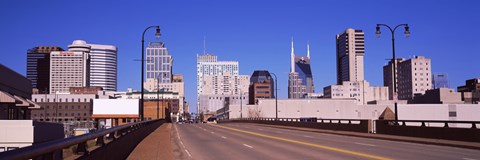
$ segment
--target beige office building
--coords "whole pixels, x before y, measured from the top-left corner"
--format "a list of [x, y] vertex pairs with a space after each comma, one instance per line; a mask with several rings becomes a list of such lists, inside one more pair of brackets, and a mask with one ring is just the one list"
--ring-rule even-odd
[[[389, 61], [389, 63], [383, 67], [383, 72], [384, 86], [388, 87], [389, 95], [389, 99], [392, 100], [394, 99], [394, 87], [393, 74], [395, 73], [396, 75], [394, 76], [398, 77], [398, 68], [398, 64], [405, 60], [402, 58], [397, 58], [395, 61], [396, 65], [395, 72], [392, 72], [394, 70], [392, 61]], [[398, 78], [397, 77], [396, 85], [398, 91]]]
[[356, 82], [348, 81], [343, 81], [341, 85], [331, 85], [324, 88], [324, 97], [332, 99], [355, 99], [357, 104], [366, 104], [370, 102], [377, 101], [384, 101], [389, 99], [388, 87], [370, 86], [369, 82], [365, 80], [361, 81], [354, 81]]
[[347, 28], [343, 33], [336, 35], [336, 50], [337, 72], [337, 84], [341, 85], [343, 81], [360, 81], [364, 80], [364, 56], [365, 52], [364, 33], [362, 30], [358, 30], [350, 28]]
[[74, 52], [56, 51], [50, 53], [50, 90], [49, 88], [50, 94], [57, 93], [69, 93], [70, 87], [89, 87], [89, 54], [84, 52], [76, 51]]
[[424, 95], [426, 90], [432, 89], [431, 60], [422, 56], [416, 56], [410, 59], [398, 62], [397, 77], [397, 85], [398, 99], [403, 100], [409, 100], [413, 99], [414, 95], [417, 94]]

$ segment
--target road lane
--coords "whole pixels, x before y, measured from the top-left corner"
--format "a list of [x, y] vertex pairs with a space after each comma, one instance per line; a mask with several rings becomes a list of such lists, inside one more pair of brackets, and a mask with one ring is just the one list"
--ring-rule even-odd
[[282, 141], [273, 141], [269, 139], [263, 137], [253, 136], [238, 132], [234, 132], [217, 127], [213, 125], [209, 125], [210, 129], [216, 130], [221, 133], [227, 136], [230, 140], [244, 142], [252, 145], [256, 150], [258, 152], [269, 159], [318, 159], [321, 157], [331, 159], [366, 159], [364, 158], [360, 158], [356, 156], [347, 154], [338, 154], [338, 152], [329, 151], [311, 147], [299, 144], [293, 144], [288, 142]]
[[247, 153], [248, 148], [235, 147], [236, 145], [229, 141], [223, 141], [220, 137], [211, 136], [211, 133], [198, 128], [193, 127], [193, 125], [175, 125], [179, 137], [181, 141], [185, 147], [185, 152], [190, 155], [191, 155], [190, 159], [195, 159], [199, 160], [208, 159], [231, 159], [231, 157], [236, 157], [236, 159], [246, 159], [250, 158], [244, 153]]
[[[248, 159], [370, 159], [368, 158], [350, 154], [340, 153], [336, 151], [327, 150], [309, 146], [282, 141], [274, 140], [263, 137], [254, 136], [217, 127], [212, 125], [198, 124], [192, 125], [189, 124], [185, 125], [177, 125], [179, 132], [181, 133], [190, 129], [193, 128], [199, 131], [196, 136], [202, 136], [219, 137], [213, 139], [220, 139], [231, 142], [227, 144], [219, 143], [215, 145], [232, 145], [224, 148], [238, 148], [235, 150], [242, 150]], [[210, 142], [202, 145], [198, 141], [203, 141], [206, 139], [191, 139], [187, 140], [182, 138], [188, 150], [199, 150], [196, 148], [210, 148]], [[224, 154], [223, 149], [211, 148], [211, 150], [216, 150], [216, 154]], [[229, 159], [245, 159], [240, 157], [235, 157], [234, 155], [230, 155]], [[192, 145], [187, 145], [189, 140], [197, 141]], [[198, 154], [192, 152], [192, 156], [197, 159], [195, 155]], [[216, 159], [218, 155], [211, 155]], [[211, 135], [206, 135], [203, 133], [208, 133]], [[228, 157], [223, 155], [221, 157]], [[197, 153], [200, 154], [204, 154], [206, 153]], [[214, 131], [214, 134], [210, 133]], [[246, 148], [250, 150], [245, 150]], [[200, 157], [205, 157], [204, 155]]]
[[380, 140], [368, 138], [355, 137], [338, 135], [301, 131], [270, 127], [267, 127], [263, 125], [236, 123], [231, 123], [227, 124], [220, 124], [222, 125], [265, 134], [279, 136], [291, 139], [310, 142], [318, 144], [324, 144], [329, 146], [377, 155], [399, 159], [417, 159], [420, 157], [423, 159], [460, 159], [467, 158], [480, 160], [480, 151], [476, 150], [452, 147], [428, 145], [403, 142], [399, 142], [384, 140]]

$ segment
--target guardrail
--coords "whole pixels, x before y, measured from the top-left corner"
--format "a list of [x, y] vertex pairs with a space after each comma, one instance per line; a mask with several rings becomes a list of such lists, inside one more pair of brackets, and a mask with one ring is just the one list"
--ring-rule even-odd
[[[142, 140], [149, 134], [166, 121], [164, 120], [151, 120], [149, 121], [138, 122], [115, 127], [79, 136], [72, 137], [64, 139], [52, 141], [40, 144], [22, 148], [10, 151], [2, 152], [0, 154], [1, 159], [19, 160], [28, 159], [63, 159], [63, 149], [76, 145], [77, 148], [75, 152], [77, 155], [74, 159], [126, 159], [131, 152], [141, 140]], [[87, 141], [96, 139], [95, 146], [91, 150], [87, 149]]]
[[398, 124], [395, 120], [376, 120], [376, 133], [380, 134], [384, 134], [415, 137], [441, 139], [462, 141], [475, 142], [480, 142], [480, 129], [477, 127], [480, 127], [480, 121], [449, 121], [427, 120], [398, 120]]
[[371, 120], [363, 119], [328, 119], [306, 118], [248, 118], [244, 118], [242, 119], [234, 119], [219, 121], [219, 123], [232, 122], [237, 122], [254, 123], [274, 125], [290, 126], [297, 127], [311, 128], [322, 129], [332, 130], [347, 131], [367, 133], [371, 132], [372, 129], [371, 124]]

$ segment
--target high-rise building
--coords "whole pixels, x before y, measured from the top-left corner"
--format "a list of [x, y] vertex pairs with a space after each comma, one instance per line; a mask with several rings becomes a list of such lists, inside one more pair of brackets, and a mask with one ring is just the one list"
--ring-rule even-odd
[[202, 83], [202, 93], [200, 94], [210, 94], [223, 95], [240, 94], [244, 92], [248, 92], [249, 76], [247, 75], [233, 75], [227, 72], [222, 75], [204, 75]]
[[75, 40], [72, 44], [68, 46], [69, 51], [76, 52], [81, 52], [88, 53], [90, 58], [89, 67], [89, 80], [90, 86], [95, 87], [102, 87], [106, 91], [117, 91], [117, 47], [112, 45], [88, 44], [82, 40]]
[[292, 38], [291, 47], [291, 72], [289, 73], [288, 92], [288, 98], [305, 98], [308, 94], [309, 93], [314, 93], [314, 88], [313, 77], [310, 65], [310, 51], [308, 43], [307, 46], [307, 55], [306, 57], [302, 56], [296, 56], [294, 50], [293, 40]]
[[[208, 94], [212, 93], [206, 90], [215, 90], [210, 88], [205, 85], [206, 81], [206, 76], [224, 76], [222, 75], [239, 76], [239, 66], [238, 61], [217, 61], [217, 56], [210, 54], [206, 54], [197, 56], [197, 112], [202, 113], [203, 111], [201, 107], [201, 102], [200, 98], [202, 94]], [[225, 92], [231, 91], [230, 89]], [[246, 92], [248, 89], [243, 90]], [[238, 87], [240, 86], [235, 86]]]
[[265, 70], [255, 70], [250, 78], [249, 93], [249, 104], [255, 104], [256, 100], [260, 98], [274, 98], [274, 81], [269, 72]]
[[366, 104], [373, 101], [383, 101], [389, 99], [388, 92], [388, 87], [383, 87], [370, 86], [369, 82], [365, 80], [353, 82], [347, 81], [343, 81], [341, 85], [331, 85], [324, 88], [324, 98], [339, 99], [346, 99], [351, 98], [356, 100], [358, 104]]
[[432, 89], [431, 68], [431, 60], [422, 56], [415, 56], [415, 57], [404, 61], [399, 63], [397, 73], [398, 71], [398, 89], [397, 87], [398, 95], [398, 99], [405, 100], [411, 100], [417, 94], [424, 95], [426, 90]]
[[224, 100], [229, 100], [228, 104], [233, 105], [248, 104], [248, 93], [249, 75], [233, 75], [227, 72], [222, 75], [204, 75], [202, 83], [202, 92], [199, 99], [201, 103], [200, 104], [200, 110], [205, 113], [210, 112], [214, 112], [219, 109], [224, 107]]
[[435, 73], [432, 75], [433, 87], [434, 89], [441, 88], [450, 88], [450, 82], [449, 84], [448, 74], [446, 73]]
[[89, 61], [89, 54], [84, 52], [74, 51], [76, 52], [68, 51], [69, 52], [61, 51], [54, 51], [50, 53], [50, 65], [51, 63], [50, 72], [50, 94], [59, 93], [68, 93], [71, 86], [72, 87], [89, 87], [89, 74], [90, 70]]
[[172, 79], [172, 65], [173, 59], [171, 55], [169, 55], [168, 50], [163, 42], [151, 42], [146, 49], [146, 79], [158, 79], [160, 83], [171, 83]]
[[347, 28], [343, 33], [336, 35], [336, 51], [337, 73], [337, 84], [341, 85], [343, 81], [360, 81], [364, 80], [364, 56], [365, 52], [364, 33], [362, 30], [356, 30], [351, 28]]
[[[384, 86], [387, 86], [389, 91], [389, 99], [392, 100], [393, 100], [394, 96], [394, 91], [393, 93], [394, 88], [393, 73], [397, 74], [394, 76], [396, 77], [398, 77], [398, 64], [401, 62], [405, 61], [404, 60], [403, 58], [397, 58], [395, 61], [396, 65], [395, 72], [393, 72], [393, 65], [392, 61], [389, 61], [388, 64], [383, 67], [383, 72]], [[397, 78], [396, 85], [398, 91], [398, 78]]]
[[50, 52], [55, 51], [65, 51], [61, 48], [56, 46], [39, 46], [32, 48], [27, 51], [27, 65], [26, 69], [27, 69], [26, 75], [27, 79], [31, 80], [32, 84], [33, 89], [38, 89], [39, 93], [43, 94], [48, 93], [50, 77]]

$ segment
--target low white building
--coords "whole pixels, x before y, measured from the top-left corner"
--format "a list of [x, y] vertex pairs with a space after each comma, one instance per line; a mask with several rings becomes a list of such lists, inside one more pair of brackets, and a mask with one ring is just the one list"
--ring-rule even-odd
[[380, 87], [370, 86], [368, 81], [363, 80], [361, 81], [343, 81], [341, 85], [333, 85], [324, 87], [324, 98], [337, 99], [355, 99], [358, 104], [366, 104], [372, 101], [380, 101], [389, 99], [388, 87]]
[[[354, 99], [334, 100], [336, 99], [278, 99], [278, 118], [290, 118], [313, 117], [320, 119], [366, 119], [377, 120], [384, 110], [388, 107], [392, 111], [394, 111], [393, 104], [371, 105], [358, 105]], [[446, 120], [469, 121], [480, 121], [480, 104], [398, 104], [398, 116], [400, 120]], [[240, 113], [242, 113], [242, 117], [245, 118], [251, 117], [252, 118], [258, 117], [271, 118], [275, 118], [275, 113], [276, 107], [275, 99], [260, 99], [258, 105], [230, 105], [228, 110], [229, 114], [229, 118], [240, 118]]]
[[0, 120], [0, 152], [11, 150], [24, 147], [30, 146], [34, 144], [38, 144], [50, 141], [64, 138], [64, 129], [62, 124], [45, 122], [41, 122], [30, 120]]

